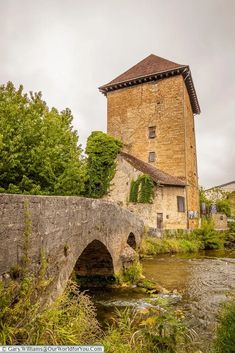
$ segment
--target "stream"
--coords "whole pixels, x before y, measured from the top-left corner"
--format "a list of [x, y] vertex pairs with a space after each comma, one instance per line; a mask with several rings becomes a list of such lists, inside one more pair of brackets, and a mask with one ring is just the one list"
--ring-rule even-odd
[[[168, 290], [170, 293], [161, 294], [161, 296], [170, 298], [175, 306], [183, 311], [186, 318], [186, 322], [194, 336], [194, 345], [204, 353], [207, 353], [215, 332], [216, 320], [218, 316], [219, 304], [227, 300], [229, 293], [235, 292], [235, 250], [215, 251], [214, 250], [204, 251], [197, 254], [177, 255], [159, 255], [155, 257], [142, 260], [143, 272], [146, 278], [155, 282]], [[139, 309], [150, 307], [149, 296], [145, 293], [141, 292], [138, 288], [121, 288], [90, 289], [88, 294], [92, 296], [94, 302], [97, 308], [97, 317], [101, 323], [108, 322], [115, 312], [115, 308], [132, 307]]]

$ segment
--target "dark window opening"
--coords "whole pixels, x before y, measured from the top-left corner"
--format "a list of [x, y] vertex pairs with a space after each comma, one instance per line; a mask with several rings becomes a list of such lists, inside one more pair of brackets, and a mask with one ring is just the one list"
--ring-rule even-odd
[[177, 204], [178, 212], [185, 212], [185, 198], [181, 196], [177, 196]]
[[149, 152], [149, 156], [148, 160], [149, 162], [153, 162], [157, 159], [156, 158], [155, 152]]
[[148, 128], [149, 130], [149, 139], [155, 138], [156, 136], [156, 126], [153, 126]]

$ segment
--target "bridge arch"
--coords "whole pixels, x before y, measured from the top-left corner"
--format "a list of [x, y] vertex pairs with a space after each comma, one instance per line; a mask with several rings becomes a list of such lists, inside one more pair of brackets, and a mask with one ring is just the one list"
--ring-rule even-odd
[[100, 276], [105, 277], [114, 275], [114, 271], [113, 260], [111, 255], [106, 246], [99, 240], [95, 239], [88, 244], [79, 257], [76, 263], [74, 268], [76, 275], [81, 276], [90, 276], [88, 277], [96, 276]]
[[36, 271], [41, 257], [40, 249], [43, 249], [48, 262], [47, 271], [48, 278], [53, 278], [48, 291], [47, 301], [55, 299], [64, 289], [75, 267], [84, 275], [95, 276], [99, 275], [106, 277], [118, 273], [125, 263], [130, 263], [134, 257], [135, 253], [133, 247], [139, 247], [144, 229], [143, 221], [135, 214], [109, 201], [69, 196], [50, 196], [10, 195], [0, 194], [0, 217], [1, 221], [0, 238], [1, 247], [0, 266], [0, 277], [10, 272], [11, 268], [17, 264], [22, 255], [22, 237], [25, 231], [26, 223], [26, 213], [30, 220], [30, 239], [28, 253], [32, 260], [30, 264], [32, 271]]
[[128, 237], [127, 242], [127, 243], [129, 246], [135, 250], [136, 250], [137, 247], [135, 235], [131, 232], [130, 233]]

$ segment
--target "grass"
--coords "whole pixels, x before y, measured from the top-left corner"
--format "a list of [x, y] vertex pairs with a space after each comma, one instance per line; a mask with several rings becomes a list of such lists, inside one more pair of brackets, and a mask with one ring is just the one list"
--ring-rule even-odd
[[214, 353], [235, 353], [235, 297], [234, 299], [224, 305], [223, 309], [221, 313], [220, 320], [218, 325], [216, 338], [214, 346]]
[[168, 253], [190, 253], [197, 252], [203, 249], [223, 249], [226, 239], [226, 233], [214, 230], [214, 226], [213, 223], [207, 220], [203, 220], [201, 228], [195, 230], [191, 232], [187, 232], [180, 230], [174, 233], [165, 232], [161, 238], [151, 237], [145, 237], [142, 242], [141, 255], [154, 255]]
[[187, 347], [186, 337], [185, 333], [186, 329], [183, 323], [182, 316], [170, 307], [159, 309], [152, 309], [147, 312], [149, 313], [141, 313], [128, 309], [121, 312], [117, 311], [116, 316], [101, 343], [103, 344], [107, 353], [171, 353], [186, 352], [183, 347]]
[[115, 277], [117, 285], [118, 284], [125, 284], [123, 283], [132, 284], [136, 284], [142, 276], [142, 266], [139, 260], [135, 260], [129, 267], [125, 268], [123, 268]]
[[172, 353], [183, 352], [177, 349], [181, 347], [184, 341], [184, 327], [181, 316], [171, 308], [157, 309], [142, 313], [138, 313], [127, 309], [122, 312], [118, 312], [111, 325], [106, 332], [102, 331], [96, 317], [95, 307], [87, 295], [79, 292], [78, 286], [71, 281], [64, 293], [55, 301], [47, 307], [41, 306], [41, 300], [45, 286], [40, 286], [37, 278], [23, 278], [23, 281], [10, 280], [6, 283], [1, 282], [0, 289], [0, 345], [77, 345], [100, 344], [105, 345], [105, 353]]
[[18, 344], [31, 345], [39, 345], [48, 344], [46, 345], [89, 344], [94, 341], [102, 334], [97, 320], [94, 306], [88, 296], [79, 292], [78, 288], [74, 283], [70, 283], [64, 293], [51, 305], [43, 309], [38, 294], [38, 283], [30, 279], [25, 279], [20, 283], [11, 280], [7, 287], [1, 283], [0, 290], [0, 345], [14, 345]]

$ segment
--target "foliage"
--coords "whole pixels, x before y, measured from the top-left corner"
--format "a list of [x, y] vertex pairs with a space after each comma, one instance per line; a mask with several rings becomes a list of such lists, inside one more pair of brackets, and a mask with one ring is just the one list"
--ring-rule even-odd
[[202, 243], [201, 248], [204, 249], [222, 249], [224, 246], [225, 238], [225, 234], [222, 232], [217, 231], [214, 229], [214, 225], [212, 221], [205, 218], [203, 218], [201, 228], [197, 229], [193, 232], [201, 242]]
[[127, 283], [136, 284], [141, 277], [142, 275], [142, 267], [141, 263], [137, 260], [135, 260], [129, 267], [125, 268], [122, 269], [115, 277], [116, 277], [116, 281], [118, 284]]
[[154, 195], [154, 193], [153, 189], [154, 185], [152, 180], [150, 176], [148, 175], [143, 174], [143, 175], [138, 176], [137, 180], [132, 180], [131, 184], [130, 193], [130, 202], [147, 203], [151, 203], [153, 199]]
[[10, 81], [7, 85], [0, 86], [0, 192], [34, 194], [49, 194], [78, 195], [83, 189], [84, 170], [79, 160], [81, 151], [77, 144], [78, 140], [77, 132], [72, 129], [72, 122], [73, 118], [69, 109], [59, 112], [55, 108], [49, 109], [42, 97], [41, 92], [37, 93], [23, 94], [23, 85], [16, 89]]
[[200, 206], [203, 202], [204, 204], [205, 202], [207, 209], [209, 209], [211, 202], [207, 197], [205, 193], [205, 191], [201, 186], [199, 190], [199, 194]]
[[217, 210], [218, 212], [225, 213], [228, 217], [231, 216], [231, 209], [230, 202], [228, 198], [223, 199], [217, 200], [216, 204], [217, 208]]
[[137, 203], [138, 199], [138, 198], [139, 182], [138, 184], [137, 179], [136, 181], [132, 180], [131, 183], [130, 190], [130, 194], [129, 201], [132, 202]]
[[224, 305], [219, 322], [215, 343], [214, 352], [217, 353], [234, 353], [235, 351], [235, 297], [234, 299]]
[[31, 277], [23, 279], [21, 283], [14, 281], [10, 281], [6, 287], [0, 282], [0, 344], [4, 345], [7, 344], [13, 345], [18, 344], [30, 345], [45, 344], [49, 345], [88, 344], [95, 341], [101, 332], [95, 316], [95, 310], [91, 301], [87, 295], [78, 292], [78, 287], [74, 284], [70, 283], [64, 293], [52, 304], [43, 310], [40, 304], [40, 298], [45, 288], [40, 281], [35, 278]]
[[235, 220], [231, 221], [229, 221], [228, 224], [228, 228], [229, 228], [225, 233], [225, 246], [227, 247], [231, 247], [231, 248], [235, 247]]
[[225, 232], [215, 231], [213, 221], [203, 218], [201, 227], [191, 232], [187, 232], [183, 230], [171, 233], [166, 231], [161, 238], [151, 237], [146, 236], [142, 241], [141, 252], [142, 255], [154, 255], [164, 253], [181, 253], [196, 252], [202, 249], [223, 249], [226, 240], [231, 242], [232, 241]]
[[181, 348], [186, 343], [185, 336], [185, 327], [182, 321], [183, 317], [171, 308], [166, 306], [160, 310], [155, 309], [149, 310], [146, 317], [145, 313], [138, 313], [137, 311], [126, 309], [122, 312], [117, 310], [116, 317], [113, 321], [101, 343], [105, 346], [105, 352], [110, 353], [173, 353], [182, 352]]
[[231, 204], [230, 193], [224, 192], [223, 190], [219, 189], [215, 189], [213, 199], [214, 197], [214, 202], [207, 197], [204, 189], [202, 188], [200, 188], [199, 193], [200, 200], [200, 204], [204, 203], [206, 206], [207, 214], [211, 213], [210, 212], [210, 208], [212, 203], [215, 203], [217, 208], [217, 211], [223, 213], [225, 213], [228, 217], [231, 216]]
[[100, 198], [106, 194], [107, 194], [111, 181], [115, 174], [115, 160], [122, 146], [121, 142], [110, 136], [100, 131], [94, 131], [89, 137], [87, 141], [86, 154], [88, 155], [86, 167], [87, 169], [87, 179], [85, 185], [85, 196], [90, 197], [96, 198]]
[[142, 255], [154, 255], [166, 253], [179, 253], [196, 252], [200, 250], [201, 244], [196, 238], [191, 240], [174, 237], [166, 238], [168, 237], [158, 238], [151, 237], [147, 237], [142, 241], [141, 254]]

